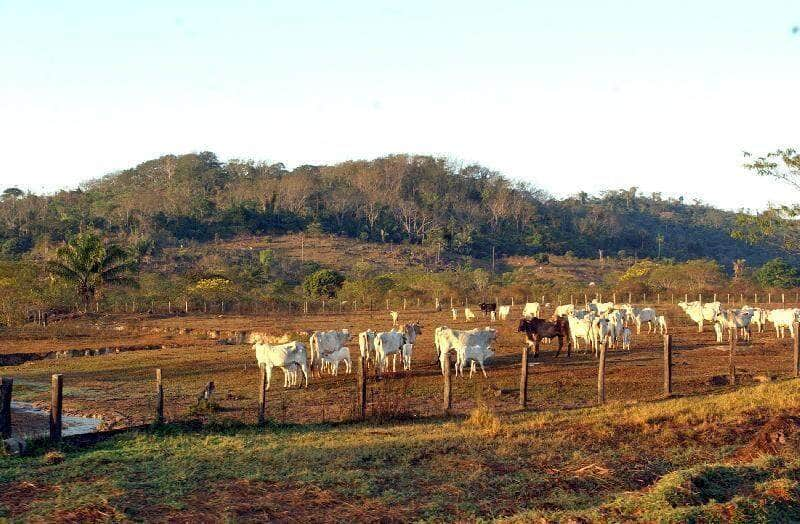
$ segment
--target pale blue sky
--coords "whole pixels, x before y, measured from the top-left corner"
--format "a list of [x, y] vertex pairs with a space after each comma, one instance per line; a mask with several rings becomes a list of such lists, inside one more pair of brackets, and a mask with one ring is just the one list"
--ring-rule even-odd
[[638, 185], [642, 191], [699, 198], [728, 208], [759, 207], [793, 197], [776, 185], [746, 176], [741, 168], [743, 148], [755, 152], [800, 145], [800, 35], [791, 32], [800, 22], [800, 3], [793, 1], [674, 1], [384, 2], [374, 1], [198, 2], [0, 1], [0, 187], [15, 185], [36, 191], [66, 187], [168, 152], [215, 151], [222, 159], [251, 158], [284, 162], [290, 167], [403, 152], [436, 154], [489, 166], [515, 178], [529, 180], [557, 195]]

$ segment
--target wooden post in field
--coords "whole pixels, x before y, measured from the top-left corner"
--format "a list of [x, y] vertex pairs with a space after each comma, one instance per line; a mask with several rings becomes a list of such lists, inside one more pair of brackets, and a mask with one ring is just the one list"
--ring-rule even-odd
[[668, 397], [672, 395], [672, 335], [666, 334], [663, 339], [664, 341], [663, 365], [664, 379], [663, 385], [664, 395]]
[[771, 304], [771, 293], [768, 293], [768, 304], [772, 305]]
[[698, 301], [702, 304], [703, 300], [702, 302], [702, 293], [699, 293], [698, 296]]
[[588, 297], [586, 293], [584, 293], [584, 304], [588, 304]]
[[632, 294], [630, 291], [628, 294], [628, 304], [631, 304], [632, 302]]
[[674, 304], [674, 293], [671, 293], [671, 303]]
[[0, 380], [0, 439], [11, 438], [11, 404], [13, 385], [13, 379], [9, 377], [2, 377]]
[[443, 410], [446, 414], [451, 408], [451, 396], [452, 392], [451, 375], [451, 365], [449, 355], [447, 353], [441, 361], [443, 365]]
[[385, 302], [386, 304], [386, 310], [388, 311], [390, 307], [389, 304], [389, 299], [387, 298]]
[[657, 296], [657, 304], [660, 304], [660, 293], [658, 293]]
[[49, 427], [49, 434], [51, 442], [60, 442], [62, 435], [62, 414], [63, 392], [63, 374], [53, 374], [51, 377], [51, 401]]
[[730, 305], [731, 301], [730, 297], [730, 293], [728, 293], [727, 296], [727, 304]]
[[513, 309], [514, 305], [515, 299], [513, 295], [511, 297], [511, 306]]
[[785, 294], [783, 293], [781, 293], [781, 300], [782, 304], [785, 304]]
[[322, 312], [324, 315], [325, 311], [325, 300], [322, 300]]
[[574, 299], [574, 294], [570, 294], [570, 305], [571, 303], [574, 307], [575, 302]]
[[743, 294], [744, 293], [740, 293], [740, 305], [744, 305]]
[[717, 300], [717, 295], [715, 292], [713, 295], [713, 302], [716, 302]]
[[161, 368], [157, 368], [156, 370], [156, 424], [164, 424], [164, 394], [162, 376], [162, 372]]
[[403, 301], [403, 310], [406, 310], [407, 306], [407, 300], [404, 296]]
[[453, 297], [451, 295], [450, 300], [450, 308], [453, 309], [454, 305]]
[[266, 423], [267, 384], [266, 371], [266, 366], [262, 365], [259, 365], [259, 387], [258, 424], [262, 426]]
[[616, 305], [616, 294], [614, 291], [612, 294], [612, 300]]
[[643, 304], [646, 304], [646, 293], [643, 293]]
[[168, 314], [171, 315], [172, 313], [172, 308], [171, 301], [172, 300], [168, 301]]
[[366, 418], [367, 390], [367, 372], [366, 357], [362, 355], [359, 359], [359, 365], [357, 381], [358, 389], [358, 403], [359, 415], [362, 421]]
[[598, 367], [597, 388], [597, 400], [598, 404], [604, 404], [606, 399], [605, 392], [605, 371], [607, 342], [604, 342], [600, 347]]
[[185, 304], [184, 310], [185, 308], [185, 312], [187, 315], [189, 311], [188, 300], [185, 300]]
[[754, 295], [754, 304], [758, 304], [758, 295], [756, 292]]
[[736, 346], [737, 331], [734, 327], [729, 330], [730, 345], [729, 354], [729, 385], [735, 385], [736, 382], [734, 357]]
[[522, 351], [520, 379], [519, 404], [521, 408], [525, 409], [527, 406], [528, 373], [528, 357], [529, 349], [526, 343]]
[[417, 309], [421, 308], [420, 307], [420, 299], [421, 298], [417, 297]]
[[796, 322], [794, 324], [794, 330], [795, 336], [793, 339], [793, 376], [796, 378], [800, 378], [800, 323]]
[[684, 302], [687, 302], [688, 304], [688, 294], [689, 293], [685, 294], [685, 297]]

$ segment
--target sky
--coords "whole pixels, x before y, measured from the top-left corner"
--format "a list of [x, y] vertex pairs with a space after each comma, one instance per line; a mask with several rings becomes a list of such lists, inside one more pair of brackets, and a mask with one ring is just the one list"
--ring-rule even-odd
[[761, 209], [771, 204], [800, 201], [800, 196], [769, 180], [757, 178], [743, 170], [743, 150], [758, 153], [800, 145], [800, 30], [800, 3], [795, 1], [681, 0], [437, 1], [146, 1], [0, 1], [0, 188], [14, 186], [37, 192], [51, 192], [170, 153], [212, 150], [222, 159], [252, 159], [286, 163], [287, 167], [372, 158], [394, 153], [435, 154], [466, 163], [476, 162], [519, 180], [531, 182], [556, 196], [636, 186], [643, 192], [698, 199], [728, 209]]

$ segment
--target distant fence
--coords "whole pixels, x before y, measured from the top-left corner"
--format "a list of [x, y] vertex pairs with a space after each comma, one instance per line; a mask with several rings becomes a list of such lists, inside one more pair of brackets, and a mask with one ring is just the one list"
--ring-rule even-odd
[[[475, 307], [481, 302], [488, 302], [515, 307], [520, 307], [528, 302], [550, 303], [554, 305], [569, 304], [581, 305], [596, 300], [600, 302], [609, 301], [616, 303], [626, 302], [637, 305], [675, 304], [682, 301], [720, 302], [729, 306], [745, 305], [769, 307], [788, 304], [800, 304], [800, 291], [775, 293], [769, 292], [738, 293], [732, 292], [704, 293], [666, 293], [642, 294], [609, 292], [577, 293], [511, 294], [500, 291], [485, 293], [483, 297], [451, 295], [436, 297], [398, 297], [375, 300], [344, 300], [331, 299], [268, 301], [242, 301], [158, 300], [131, 300], [120, 303], [97, 303], [94, 308], [95, 313], [145, 313], [163, 315], [196, 314], [263, 315], [286, 314], [319, 314], [375, 311], [436, 310], [469, 307]], [[40, 309], [32, 307], [29, 311], [28, 321], [47, 324], [47, 315]]]

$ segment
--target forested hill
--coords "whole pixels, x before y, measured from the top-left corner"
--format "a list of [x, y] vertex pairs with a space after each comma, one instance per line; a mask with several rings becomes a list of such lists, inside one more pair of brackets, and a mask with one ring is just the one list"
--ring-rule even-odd
[[680, 260], [707, 257], [726, 263], [740, 257], [755, 265], [784, 253], [771, 246], [751, 246], [730, 236], [737, 214], [704, 205], [683, 203], [683, 199], [664, 199], [658, 194], [642, 195], [634, 188], [591, 195], [584, 192], [559, 201], [531, 184], [514, 181], [480, 165], [458, 166], [441, 157], [397, 155], [366, 161], [351, 161], [329, 166], [301, 166], [289, 171], [284, 165], [247, 161], [220, 162], [212, 152], [178, 156], [168, 155], [88, 183], [78, 189], [45, 196], [26, 194], [12, 188], [6, 189], [0, 203], [0, 248], [3, 257], [22, 256], [43, 241], [60, 242], [80, 231], [93, 228], [126, 242], [147, 240], [162, 247], [192, 240], [203, 242], [244, 234], [272, 234], [300, 230], [321, 231], [379, 242], [406, 242], [440, 245], [444, 251], [486, 258], [494, 247], [498, 255], [573, 252], [578, 256], [595, 257], [599, 249], [610, 255], [625, 254], [652, 257], [661, 256]]

